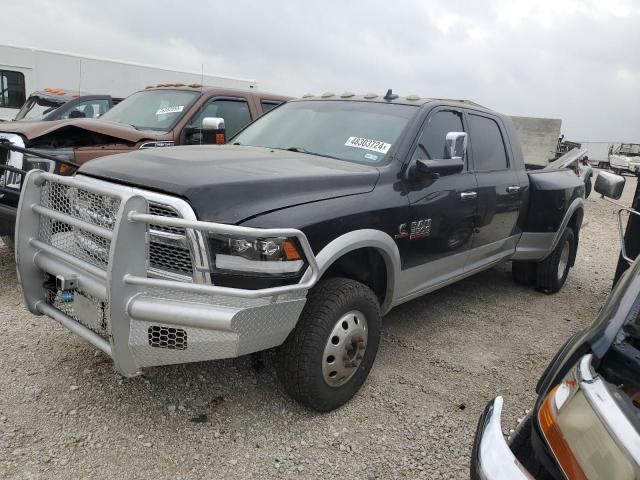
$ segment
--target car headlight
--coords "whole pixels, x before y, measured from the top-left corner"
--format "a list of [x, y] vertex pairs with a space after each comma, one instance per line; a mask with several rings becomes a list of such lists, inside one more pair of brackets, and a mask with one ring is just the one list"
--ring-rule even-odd
[[248, 239], [242, 238], [214, 238], [212, 241], [214, 253], [214, 272], [219, 273], [229, 273], [233, 274], [244, 273], [272, 276], [277, 275], [295, 275], [299, 273], [305, 264], [299, 245], [295, 239], [281, 238]]
[[567, 478], [571, 480], [588, 480], [606, 478], [620, 480], [633, 480], [637, 478], [634, 466], [609, 432], [583, 393], [580, 389], [581, 378], [579, 364], [568, 373], [560, 384], [552, 389], [542, 404], [538, 413], [538, 421], [546, 441]]
[[23, 170], [27, 171], [34, 170], [42, 170], [48, 172], [52, 172], [54, 168], [54, 163], [53, 161], [35, 156], [28, 155], [24, 155], [23, 160]]
[[[23, 170], [28, 171], [37, 169], [49, 172], [54, 172], [69, 176], [74, 171], [73, 167], [67, 165], [54, 162], [55, 161], [28, 154], [23, 155]], [[74, 162], [74, 153], [72, 148], [64, 148], [62, 149], [40, 149], [42, 150], [32, 149], [33, 150], [65, 161]]]

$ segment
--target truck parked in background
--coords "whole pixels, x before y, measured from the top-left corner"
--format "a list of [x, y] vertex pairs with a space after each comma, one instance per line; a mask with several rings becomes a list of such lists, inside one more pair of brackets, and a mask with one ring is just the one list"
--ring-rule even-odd
[[123, 98], [148, 85], [155, 85], [162, 82], [191, 84], [196, 83], [228, 88], [237, 88], [241, 89], [258, 88], [255, 81], [225, 76], [186, 72], [160, 67], [39, 49], [0, 45], [0, 120], [11, 120], [15, 118], [31, 92], [44, 90], [46, 88], [59, 88], [99, 94], [107, 94], [117, 98]]
[[609, 156], [609, 168], [613, 170], [616, 174], [629, 173], [636, 174], [640, 173], [640, 144], [622, 143], [618, 147], [614, 148], [612, 152]]
[[[197, 85], [186, 86], [182, 84], [151, 87], [131, 95], [99, 118], [70, 118], [66, 120], [33, 122], [12, 122], [0, 123], [0, 140], [20, 149], [28, 148], [28, 152], [0, 149], [0, 235], [6, 243], [12, 243], [16, 212], [22, 182], [26, 171], [36, 169], [69, 175], [76, 169], [58, 161], [79, 165], [95, 158], [133, 150], [180, 145], [211, 143], [211, 139], [205, 139], [203, 124], [204, 120], [211, 117], [223, 119], [226, 129], [226, 135], [230, 138], [257, 117], [290, 98], [253, 90], [226, 89]], [[47, 155], [49, 159], [33, 156], [34, 152]], [[223, 139], [216, 143], [224, 143]]]
[[121, 98], [114, 98], [109, 95], [83, 94], [73, 91], [50, 88], [32, 93], [19, 111], [14, 120], [19, 121], [49, 121], [73, 118], [98, 118], [121, 100]]

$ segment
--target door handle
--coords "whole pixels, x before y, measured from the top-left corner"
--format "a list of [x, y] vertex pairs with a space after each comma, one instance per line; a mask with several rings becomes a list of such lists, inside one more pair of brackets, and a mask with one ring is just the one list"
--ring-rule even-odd
[[516, 185], [512, 186], [510, 186], [506, 187], [507, 194], [508, 193], [516, 193], [520, 191], [521, 187]]
[[475, 199], [477, 196], [478, 195], [476, 191], [465, 191], [467, 192], [462, 192], [460, 193], [460, 197], [462, 200], [466, 200]]

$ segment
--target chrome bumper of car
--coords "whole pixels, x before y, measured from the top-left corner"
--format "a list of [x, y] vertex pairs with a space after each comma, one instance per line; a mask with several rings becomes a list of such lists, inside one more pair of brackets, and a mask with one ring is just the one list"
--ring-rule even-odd
[[474, 444], [471, 468], [471, 477], [475, 480], [532, 480], [533, 478], [519, 462], [510, 449], [502, 432], [501, 421], [501, 414], [503, 402], [502, 397], [498, 396], [488, 404], [479, 422]]

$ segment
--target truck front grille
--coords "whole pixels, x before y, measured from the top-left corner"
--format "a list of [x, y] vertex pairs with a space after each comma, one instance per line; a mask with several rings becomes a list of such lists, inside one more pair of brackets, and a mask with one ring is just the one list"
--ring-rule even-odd
[[[149, 257], [151, 272], [154, 276], [166, 277], [186, 281], [192, 281], [193, 275], [192, 257], [185, 230], [183, 228], [150, 224], [149, 229], [150, 236]], [[180, 218], [179, 214], [173, 207], [157, 203], [149, 203], [149, 213], [153, 215]]]
[[[46, 181], [42, 188], [41, 205], [45, 207], [63, 214], [114, 232], [118, 217], [121, 199], [53, 182]], [[149, 228], [149, 249], [147, 253], [149, 262], [149, 276], [172, 279], [187, 282], [193, 281], [192, 255], [185, 230], [177, 227], [169, 227], [151, 224]], [[109, 260], [111, 241], [64, 222], [41, 216], [40, 221], [39, 236], [40, 240], [92, 265], [106, 270]], [[149, 202], [149, 214], [177, 218], [181, 217], [173, 207], [155, 202]]]
[[[46, 181], [42, 188], [41, 205], [50, 209], [111, 231], [114, 229], [120, 202], [118, 198], [90, 192], [73, 187]], [[101, 237], [64, 222], [40, 216], [39, 240], [55, 247], [62, 251], [105, 270], [109, 260], [110, 240]]]

